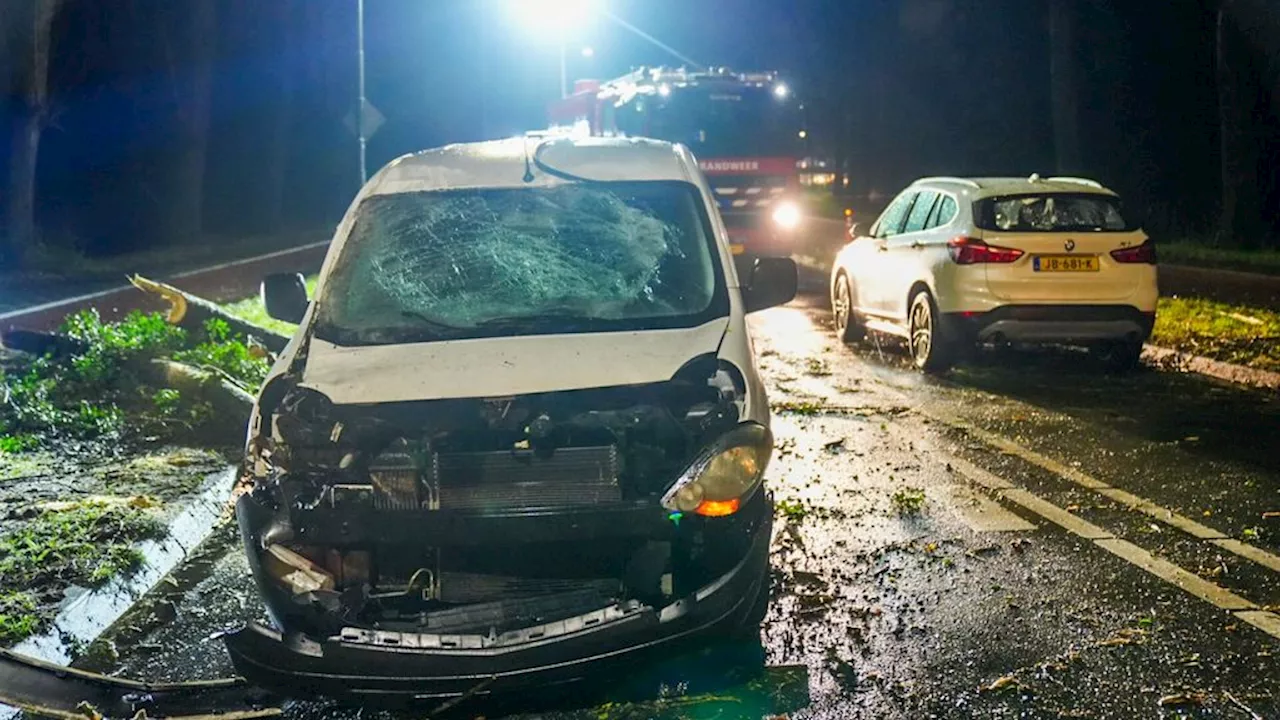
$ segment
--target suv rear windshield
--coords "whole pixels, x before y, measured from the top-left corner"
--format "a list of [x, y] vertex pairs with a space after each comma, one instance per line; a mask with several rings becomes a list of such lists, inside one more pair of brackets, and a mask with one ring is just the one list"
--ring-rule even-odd
[[340, 344], [386, 344], [445, 339], [573, 332], [691, 327], [728, 313], [728, 299], [709, 221], [696, 187], [684, 182], [618, 182], [530, 188], [476, 189], [409, 193], [370, 197], [360, 205], [351, 235], [319, 295], [316, 336]]
[[1123, 232], [1135, 229], [1122, 217], [1119, 199], [1113, 196], [1097, 194], [1066, 194], [1058, 193], [1003, 196], [977, 200], [974, 207], [976, 223], [982, 229], [1012, 232]]

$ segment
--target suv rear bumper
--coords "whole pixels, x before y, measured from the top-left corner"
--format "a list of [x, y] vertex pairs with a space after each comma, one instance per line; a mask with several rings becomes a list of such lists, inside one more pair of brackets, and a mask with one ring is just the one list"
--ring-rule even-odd
[[1075, 342], [1120, 341], [1143, 342], [1150, 336], [1156, 315], [1152, 312], [1142, 312], [1135, 307], [1119, 305], [1010, 305], [982, 313], [947, 313], [946, 318], [959, 336], [973, 341], [1050, 342]]
[[286, 635], [254, 623], [223, 638], [236, 671], [252, 684], [289, 695], [316, 695], [363, 700], [406, 700], [501, 694], [571, 682], [633, 663], [684, 640], [733, 630], [749, 622], [758, 593], [768, 592], [768, 547], [772, 522], [771, 503], [763, 503], [768, 507], [755, 529], [748, 552], [736, 566], [710, 584], [661, 609], [632, 602], [504, 635], [440, 635], [348, 629], [333, 637], [318, 640], [298, 633]]

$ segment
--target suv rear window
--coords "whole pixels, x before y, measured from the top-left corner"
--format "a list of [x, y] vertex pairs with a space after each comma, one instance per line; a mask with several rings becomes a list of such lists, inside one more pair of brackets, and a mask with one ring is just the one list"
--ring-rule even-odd
[[981, 229], [1011, 232], [1076, 232], [1085, 231], [1108, 232], [1122, 232], [1136, 229], [1123, 218], [1119, 199], [1113, 196], [1096, 194], [1033, 194], [1002, 196], [982, 199], [975, 202], [975, 221]]

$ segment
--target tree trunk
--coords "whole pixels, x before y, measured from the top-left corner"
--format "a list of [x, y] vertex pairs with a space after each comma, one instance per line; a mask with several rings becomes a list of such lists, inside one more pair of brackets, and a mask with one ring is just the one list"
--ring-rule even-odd
[[1049, 5], [1051, 105], [1057, 172], [1066, 175], [1083, 173], [1080, 136], [1080, 112], [1077, 76], [1077, 0], [1050, 0]]
[[210, 123], [212, 68], [216, 46], [216, 0], [191, 0], [183, 3], [173, 3], [170, 16], [163, 19], [168, 64], [177, 117], [177, 130], [174, 148], [170, 158], [170, 194], [161, 213], [168, 242], [188, 240], [202, 232], [207, 152]]
[[1217, 20], [1216, 49], [1221, 149], [1222, 205], [1218, 239], [1225, 244], [1243, 247], [1253, 247], [1261, 242], [1264, 229], [1260, 169], [1260, 136], [1256, 130], [1258, 94], [1264, 91], [1250, 62], [1247, 42], [1233, 18], [1234, 2], [1224, 0], [1219, 7]]
[[6, 49], [10, 50], [21, 94], [14, 109], [9, 164], [5, 241], [0, 244], [0, 261], [16, 264], [23, 250], [36, 242], [35, 204], [36, 174], [41, 135], [48, 115], [48, 70], [53, 20], [61, 0], [35, 0], [30, 15], [22, 19], [31, 21], [27, 28], [31, 34], [25, 37], [20, 26], [6, 43]]
[[274, 25], [270, 36], [280, 41], [274, 44], [278, 49], [277, 59], [270, 64], [273, 69], [273, 84], [276, 95], [271, 104], [271, 117], [269, 125], [269, 145], [264, 164], [265, 184], [265, 197], [264, 218], [267, 232], [279, 232], [285, 224], [286, 188], [291, 155], [293, 130], [293, 76], [298, 69], [294, 36], [295, 16], [293, 0], [276, 0], [269, 18]]

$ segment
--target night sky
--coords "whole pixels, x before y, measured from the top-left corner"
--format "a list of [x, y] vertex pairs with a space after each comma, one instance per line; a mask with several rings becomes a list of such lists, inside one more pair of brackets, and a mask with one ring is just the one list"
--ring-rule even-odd
[[[1139, 0], [597, 0], [614, 13], [705, 64], [781, 72], [807, 107], [810, 154], [838, 158], [846, 165], [852, 193], [890, 195], [919, 176], [1052, 173], [1060, 170], [1095, 178], [1119, 190], [1163, 234], [1211, 232], [1221, 200], [1214, 5], [1196, 0], [1165, 0], [1157, 13]], [[171, 234], [154, 221], [164, 210], [171, 160], [184, 141], [175, 106], [192, 76], [191, 53], [179, 34], [191, 2], [214, 2], [217, 8], [203, 226], [212, 233], [262, 232], [285, 223], [300, 228], [338, 218], [358, 186], [356, 141], [344, 123], [356, 99], [356, 0], [139, 0], [135, 3], [66, 0], [55, 28], [50, 80], [54, 119], [41, 148], [39, 210], [43, 224], [94, 253], [165, 242]], [[519, 24], [507, 10], [512, 0], [366, 0], [368, 98], [388, 119], [369, 144], [370, 172], [400, 154], [448, 143], [507, 136], [546, 126], [545, 108], [559, 93], [558, 37]], [[1278, 152], [1276, 28], [1260, 21], [1280, 13], [1240, 11], [1245, 91], [1257, 99], [1246, 169], [1266, 179]], [[600, 18], [567, 40], [570, 78], [613, 78], [638, 65], [675, 64], [669, 54], [611, 21]], [[1069, 103], [1082, 143], [1078, 156], [1063, 164], [1055, 146], [1049, 8], [1066, 1], [1079, 23], [1066, 55], [1075, 76]], [[1279, 224], [1280, 184], [1268, 179], [1262, 189], [1270, 223]], [[1233, 0], [1246, 10], [1262, 0]], [[578, 53], [584, 45], [596, 50], [589, 60]]]

